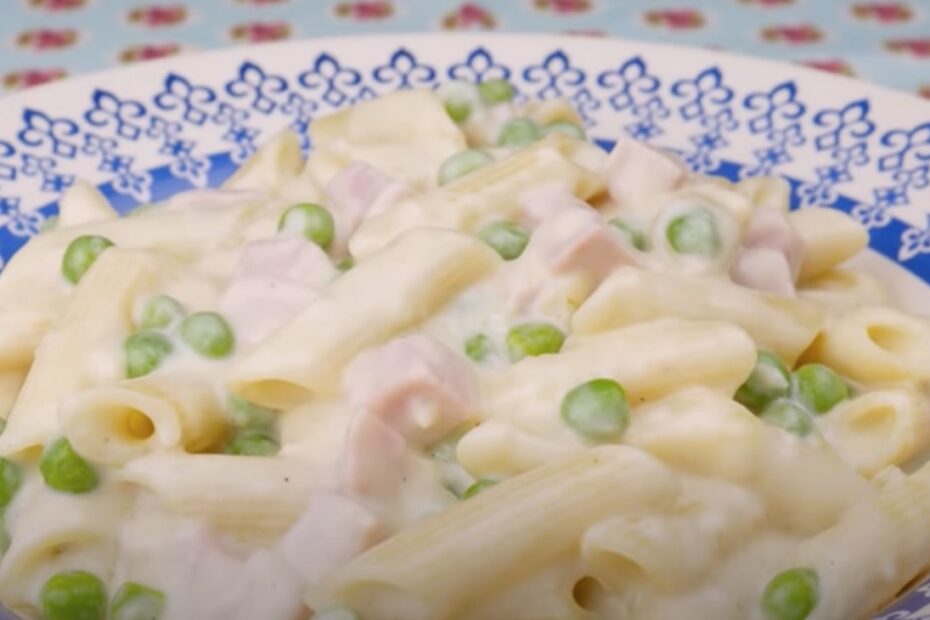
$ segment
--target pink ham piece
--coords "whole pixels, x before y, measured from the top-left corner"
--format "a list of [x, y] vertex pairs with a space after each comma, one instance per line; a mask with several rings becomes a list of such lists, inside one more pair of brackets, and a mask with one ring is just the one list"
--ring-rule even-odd
[[317, 245], [300, 238], [281, 236], [269, 240], [255, 241], [245, 246], [229, 284], [219, 303], [219, 309], [233, 325], [238, 339], [247, 344], [260, 342], [318, 297], [318, 290], [335, 276], [336, 272], [327, 255]]
[[624, 243], [595, 210], [589, 207], [568, 210], [546, 222], [535, 231], [531, 239], [528, 250], [537, 253], [543, 260], [553, 274], [560, 275], [574, 272], [583, 271], [599, 282], [618, 266], [625, 264], [636, 264], [638, 260], [634, 250]]
[[420, 446], [427, 445], [439, 439], [466, 419], [476, 404], [476, 389], [471, 369], [464, 359], [430, 337], [420, 334], [397, 337], [385, 345], [360, 354], [345, 371], [344, 380], [350, 403], [360, 416], [375, 415], [412, 443]]
[[784, 254], [773, 248], [759, 247], [757, 248], [741, 248], [738, 252], [730, 271], [730, 276], [734, 282], [743, 286], [757, 290], [787, 297], [794, 297], [796, 293], [793, 279], [788, 262]]
[[396, 181], [371, 165], [361, 162], [355, 162], [343, 169], [328, 182], [325, 188], [325, 195], [334, 221], [336, 232], [333, 250], [337, 255], [344, 253], [350, 237], [364, 218], [374, 216], [386, 210], [396, 202], [410, 195], [413, 191], [407, 184]]
[[340, 468], [341, 484], [349, 491], [356, 495], [364, 497], [391, 497], [402, 483], [408, 466], [408, 452], [407, 443], [403, 436], [384, 422], [381, 418], [367, 410], [362, 410], [355, 413], [347, 432]]
[[659, 193], [672, 191], [680, 187], [686, 178], [686, 169], [675, 159], [643, 143], [628, 137], [621, 137], [610, 154], [605, 165], [609, 195], [623, 206], [629, 204], [634, 204], [643, 198]]
[[799, 235], [791, 225], [786, 213], [781, 209], [763, 206], [756, 208], [745, 230], [742, 245], [735, 258], [730, 270], [730, 276], [734, 282], [750, 288], [783, 296], [792, 297], [796, 296], [795, 284], [800, 267], [803, 249], [803, 245]]
[[334, 491], [321, 490], [313, 493], [304, 512], [287, 533], [276, 544], [275, 553], [285, 559], [301, 576], [305, 585], [312, 585], [359, 554], [380, 541], [385, 535], [379, 520], [358, 502], [345, 494]]

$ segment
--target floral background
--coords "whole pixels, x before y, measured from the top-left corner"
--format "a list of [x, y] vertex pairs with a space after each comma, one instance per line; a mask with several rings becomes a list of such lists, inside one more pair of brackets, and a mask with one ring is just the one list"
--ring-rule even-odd
[[295, 38], [385, 32], [444, 30], [474, 31], [487, 30], [562, 33], [590, 36], [613, 36], [712, 47], [795, 62], [866, 79], [930, 98], [930, 0], [460, 0], [4, 0], [0, 25], [0, 92], [15, 90], [120, 63], [132, 63], [204, 49]]

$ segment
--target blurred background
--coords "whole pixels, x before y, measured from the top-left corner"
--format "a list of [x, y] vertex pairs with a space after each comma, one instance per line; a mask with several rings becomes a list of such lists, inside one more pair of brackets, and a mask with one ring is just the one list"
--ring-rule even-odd
[[571, 33], [580, 36], [611, 36], [710, 47], [810, 65], [824, 70], [858, 77], [930, 98], [930, 0], [491, 0], [0, 0], [0, 92], [16, 90], [110, 66], [229, 46], [299, 38], [357, 34], [438, 31]]

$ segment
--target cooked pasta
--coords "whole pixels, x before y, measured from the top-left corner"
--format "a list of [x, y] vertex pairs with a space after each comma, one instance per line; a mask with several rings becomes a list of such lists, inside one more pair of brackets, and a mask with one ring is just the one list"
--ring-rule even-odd
[[313, 121], [306, 161], [293, 133], [278, 133], [218, 189], [191, 191], [121, 219], [92, 185], [79, 182], [61, 199], [58, 227], [30, 240], [0, 277], [0, 602], [25, 616], [56, 620], [293, 619], [340, 620], [852, 620], [866, 616], [930, 566], [926, 513], [930, 508], [930, 321], [894, 308], [882, 282], [845, 263], [866, 247], [866, 231], [840, 211], [813, 207], [790, 213], [788, 183], [769, 177], [731, 182], [690, 173], [671, 155], [625, 137], [607, 154], [586, 139], [579, 115], [563, 100], [517, 103], [506, 80], [390, 94]]

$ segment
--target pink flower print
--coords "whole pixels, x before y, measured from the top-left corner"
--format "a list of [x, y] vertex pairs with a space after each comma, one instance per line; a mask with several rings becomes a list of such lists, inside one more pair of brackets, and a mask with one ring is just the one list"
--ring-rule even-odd
[[66, 70], [59, 68], [51, 69], [29, 69], [6, 74], [3, 78], [3, 84], [6, 89], [21, 89], [43, 84], [64, 78], [67, 74]]
[[125, 63], [130, 63], [161, 58], [171, 56], [179, 53], [181, 49], [180, 45], [173, 43], [155, 44], [131, 46], [126, 48], [120, 53], [119, 58], [120, 62]]
[[496, 20], [492, 13], [480, 5], [470, 2], [466, 2], [453, 11], [444, 16], [441, 23], [442, 28], [448, 30], [487, 30], [494, 29], [497, 24]]
[[591, 0], [534, 0], [533, 4], [539, 11], [550, 11], [557, 14], [565, 15], [578, 14], [586, 12], [592, 8], [592, 4]]
[[824, 37], [823, 33], [817, 26], [810, 24], [800, 24], [798, 25], [781, 25], [769, 26], [762, 29], [761, 36], [763, 40], [771, 42], [781, 42], [796, 45], [814, 43], [821, 41]]
[[22, 48], [29, 49], [36, 51], [43, 51], [66, 48], [75, 44], [78, 38], [78, 34], [76, 30], [72, 29], [50, 29], [42, 28], [27, 31], [20, 33], [17, 38], [17, 45]]
[[128, 22], [155, 28], [176, 25], [185, 21], [188, 13], [186, 8], [181, 5], [149, 5], [135, 8], [131, 10], [128, 16]]
[[231, 38], [235, 41], [256, 43], [282, 40], [290, 37], [291, 33], [291, 27], [289, 23], [285, 22], [248, 22], [233, 26], [230, 31]]
[[334, 10], [337, 16], [351, 19], [358, 21], [382, 20], [391, 17], [394, 12], [394, 8], [391, 2], [384, 0], [377, 1], [373, 0], [361, 0], [353, 2], [341, 2], [336, 5]]
[[837, 74], [848, 76], [854, 76], [855, 72], [850, 64], [844, 60], [835, 58], [828, 59], [816, 59], [801, 61], [801, 64], [810, 67]]
[[664, 9], [660, 10], [650, 10], [645, 13], [645, 20], [648, 25], [663, 27], [673, 30], [692, 30], [701, 28], [706, 24], [706, 19], [702, 13], [695, 9]]
[[852, 12], [855, 17], [864, 20], [872, 20], [882, 23], [896, 23], [905, 22], [911, 20], [914, 15], [912, 10], [908, 5], [898, 2], [860, 2], [852, 5]]
[[46, 10], [52, 12], [74, 10], [82, 8], [87, 5], [87, 0], [30, 0], [30, 6]]
[[920, 58], [930, 58], [930, 38], [905, 38], [893, 39], [885, 41], [884, 46], [887, 49], [894, 52], [911, 55]]

